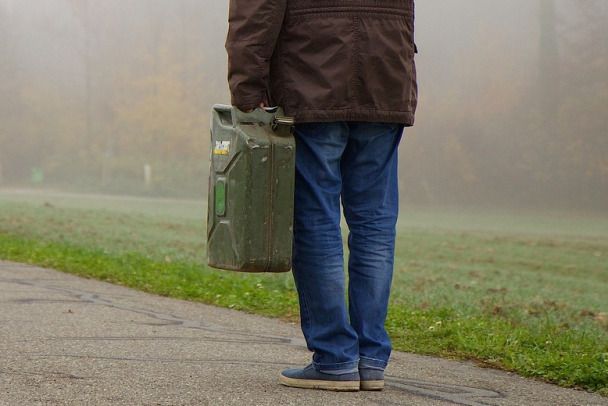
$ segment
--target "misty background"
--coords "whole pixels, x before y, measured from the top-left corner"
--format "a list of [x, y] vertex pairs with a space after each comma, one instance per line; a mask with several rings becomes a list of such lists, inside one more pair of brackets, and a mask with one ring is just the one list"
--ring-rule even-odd
[[[69, 190], [200, 198], [206, 195], [208, 171], [209, 111], [214, 103], [230, 104], [226, 75], [227, 0], [0, 0], [0, 187], [49, 187]], [[406, 129], [400, 152], [401, 202], [422, 205], [453, 205], [546, 208], [608, 212], [608, 10], [606, 0], [418, 0], [416, 13], [417, 62], [420, 98], [415, 127]]]

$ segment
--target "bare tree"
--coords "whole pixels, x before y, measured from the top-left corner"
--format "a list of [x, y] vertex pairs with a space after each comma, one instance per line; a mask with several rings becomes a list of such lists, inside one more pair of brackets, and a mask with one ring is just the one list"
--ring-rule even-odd
[[548, 127], [552, 126], [557, 116], [558, 92], [560, 77], [560, 61], [558, 49], [558, 43], [556, 27], [556, 21], [555, 2], [552, 0], [540, 0], [540, 9], [539, 13], [540, 27], [539, 54], [539, 92], [541, 109], [544, 125]]

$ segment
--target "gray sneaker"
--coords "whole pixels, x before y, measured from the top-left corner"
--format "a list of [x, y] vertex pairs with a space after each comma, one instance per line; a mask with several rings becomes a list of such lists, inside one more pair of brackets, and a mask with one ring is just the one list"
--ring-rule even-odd
[[376, 369], [368, 368], [359, 368], [360, 380], [360, 389], [368, 391], [379, 391], [383, 389], [384, 385], [384, 371]]
[[283, 371], [280, 376], [280, 383], [285, 386], [309, 389], [319, 389], [337, 391], [358, 391], [360, 387], [359, 372], [337, 375], [322, 373], [316, 370], [312, 364], [304, 368], [296, 369], [291, 369]]

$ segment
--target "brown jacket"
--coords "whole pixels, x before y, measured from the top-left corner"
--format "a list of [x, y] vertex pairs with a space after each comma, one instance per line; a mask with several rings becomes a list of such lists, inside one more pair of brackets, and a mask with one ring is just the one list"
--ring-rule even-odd
[[417, 100], [416, 73], [414, 59], [414, 0], [230, 0], [229, 29], [226, 44], [229, 62], [228, 77], [233, 104], [243, 110], [254, 108], [261, 103], [283, 106], [287, 115], [295, 116], [297, 122], [336, 121], [374, 121], [402, 123], [408, 126], [413, 124]]

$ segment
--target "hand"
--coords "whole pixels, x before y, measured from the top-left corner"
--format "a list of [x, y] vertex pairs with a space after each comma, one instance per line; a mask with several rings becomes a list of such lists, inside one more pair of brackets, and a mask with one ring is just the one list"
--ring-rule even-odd
[[[244, 111], [246, 113], [251, 113], [255, 110], [253, 109], [249, 109]], [[259, 107], [264, 108], [265, 106], [263, 102], [260, 102]]]

